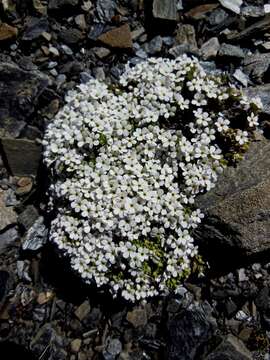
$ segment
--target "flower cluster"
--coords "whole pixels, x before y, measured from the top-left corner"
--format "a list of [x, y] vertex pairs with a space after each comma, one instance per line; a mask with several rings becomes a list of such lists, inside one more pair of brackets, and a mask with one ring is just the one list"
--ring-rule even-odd
[[196, 195], [212, 188], [227, 162], [233, 160], [233, 154], [243, 152], [251, 139], [258, 123], [258, 114], [262, 103], [257, 99], [249, 100], [232, 85], [228, 85], [224, 77], [206, 74], [197, 59], [183, 56], [176, 59], [152, 58], [133, 67], [127, 66], [117, 85], [108, 86], [93, 79], [69, 92], [66, 98], [66, 104], [47, 128], [44, 140], [44, 155], [46, 163], [51, 172], [50, 203], [58, 213], [51, 225], [50, 238], [70, 259], [71, 265], [86, 282], [95, 282], [98, 287], [107, 285], [114, 296], [119, 295], [128, 300], [134, 301], [165, 293], [189, 273], [192, 260], [198, 252], [190, 232], [201, 222], [203, 214], [193, 206]]

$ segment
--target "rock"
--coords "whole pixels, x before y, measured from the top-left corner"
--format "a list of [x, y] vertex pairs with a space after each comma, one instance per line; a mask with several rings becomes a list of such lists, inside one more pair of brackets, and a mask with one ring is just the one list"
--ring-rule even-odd
[[31, 191], [33, 186], [33, 182], [31, 177], [20, 177], [16, 185], [17, 185], [16, 194], [20, 196], [23, 195], [27, 194]]
[[112, 18], [115, 14], [116, 8], [116, 4], [115, 0], [97, 0], [96, 5], [96, 10], [99, 18], [102, 23], [110, 22]]
[[51, 10], [63, 10], [72, 8], [78, 5], [79, 1], [80, 0], [49, 0], [48, 9]]
[[41, 1], [42, 0], [34, 0], [32, 1], [34, 9], [40, 14], [45, 16], [46, 14], [47, 16], [47, 6], [43, 5]]
[[204, 5], [199, 5], [185, 13], [185, 16], [191, 18], [195, 20], [201, 20], [206, 18], [208, 14], [209, 13], [210, 13], [219, 6], [217, 5], [219, 4], [202, 4]]
[[168, 53], [174, 57], [175, 58], [186, 53], [188, 54], [197, 55], [198, 57], [199, 53], [198, 49], [193, 46], [189, 44], [182, 44], [173, 47], [169, 49]]
[[85, 16], [84, 14], [80, 14], [75, 17], [75, 22], [78, 27], [82, 30], [86, 30], [87, 26]]
[[238, 280], [239, 282], [248, 281], [249, 279], [249, 277], [247, 276], [244, 268], [241, 268], [237, 271], [238, 275]]
[[43, 247], [47, 240], [48, 230], [44, 224], [44, 220], [43, 217], [39, 217], [34, 223], [28, 230], [23, 241], [22, 245], [22, 249], [26, 251], [36, 251]]
[[59, 38], [64, 42], [67, 44], [71, 45], [75, 45], [79, 43], [84, 38], [84, 34], [79, 30], [74, 28], [69, 28], [67, 29], [63, 29], [59, 34]]
[[36, 177], [39, 166], [41, 157], [42, 149], [41, 145], [33, 141], [24, 139], [20, 139], [2, 138], [1, 142], [4, 154], [8, 165], [13, 175], [18, 176], [28, 176], [32, 175]]
[[177, 1], [175, 0], [154, 0], [152, 10], [153, 8], [153, 17], [159, 19], [172, 21], [176, 21], [178, 20], [177, 7]]
[[47, 32], [48, 28], [48, 21], [46, 17], [40, 18], [35, 18], [33, 17], [27, 22], [25, 31], [22, 37], [22, 40], [27, 41], [32, 41], [39, 38], [42, 34], [42, 33]]
[[26, 230], [28, 230], [32, 227], [39, 217], [39, 214], [36, 208], [32, 205], [29, 205], [19, 214], [18, 219], [19, 224]]
[[17, 37], [18, 33], [18, 29], [5, 23], [1, 23], [3, 24], [0, 24], [0, 41], [7, 40], [9, 40]]
[[92, 73], [93, 71], [93, 76], [100, 81], [104, 81], [106, 77], [106, 75], [102, 67], [95, 67], [94, 69], [93, 67]]
[[208, 360], [221, 360], [219, 359], [226, 360], [251, 360], [253, 359], [252, 355], [249, 351], [245, 346], [241, 340], [232, 335], [228, 335], [217, 347], [217, 348], [206, 357], [203, 359]]
[[136, 40], [145, 33], [145, 28], [141, 26], [142, 27], [137, 28], [131, 32], [131, 34], [132, 40]]
[[5, 296], [7, 291], [7, 287], [10, 276], [10, 275], [7, 271], [3, 270], [0, 270], [0, 305]]
[[260, 17], [264, 16], [265, 13], [263, 8], [259, 6], [255, 6], [249, 5], [248, 6], [244, 6], [241, 10], [241, 14], [246, 17]]
[[10, 125], [13, 122], [25, 121], [29, 119], [30, 115], [34, 112], [40, 96], [48, 85], [49, 83], [49, 78], [40, 72], [32, 71], [24, 71], [14, 64], [10, 63], [0, 62], [0, 97], [1, 101], [0, 108], [0, 122], [2, 126], [4, 121], [9, 121]]
[[153, 55], [161, 52], [163, 43], [162, 37], [160, 36], [155, 36], [150, 42], [146, 44], [145, 49], [148, 54]]
[[202, 45], [200, 49], [200, 53], [203, 59], [206, 60], [216, 57], [220, 47], [220, 44], [217, 37], [212, 37], [206, 42]]
[[[0, 254], [2, 254], [10, 247], [14, 246], [16, 242], [20, 238], [17, 227], [12, 227], [10, 228], [9, 228], [3, 232], [0, 233]], [[1, 214], [1, 209], [0, 211], [0, 216]]]
[[109, 46], [113, 48], [126, 49], [131, 49], [134, 47], [133, 46], [130, 29], [128, 24], [125, 24], [118, 28], [116, 28], [107, 32], [103, 34], [98, 37], [98, 40], [105, 45]]
[[188, 44], [191, 48], [197, 49], [197, 43], [196, 38], [195, 29], [192, 25], [188, 24], [181, 24], [183, 25], [179, 25], [179, 26], [176, 33], [175, 44], [176, 45]]
[[72, 341], [70, 345], [71, 351], [73, 353], [78, 353], [81, 347], [82, 341], [81, 339], [76, 339], [72, 340]]
[[45, 291], [47, 292], [42, 292], [38, 294], [37, 298], [37, 302], [39, 305], [43, 305], [52, 300], [54, 296], [54, 293], [51, 291]]
[[222, 6], [228, 9], [237, 14], [240, 14], [240, 8], [243, 2], [242, 0], [219, 0]]
[[200, 244], [208, 245], [208, 249], [211, 248], [215, 254], [215, 264], [224, 264], [218, 254], [225, 258], [225, 254], [231, 257], [231, 261], [239, 256], [257, 254], [270, 249], [270, 194], [269, 190], [270, 182], [270, 142], [264, 138], [264, 140], [252, 143], [243, 160], [238, 164], [236, 168], [228, 167], [220, 177], [215, 188], [207, 193], [197, 198], [196, 204], [206, 215], [205, 220], [199, 228], [195, 230], [195, 237], [200, 240]]
[[77, 318], [81, 321], [88, 315], [91, 309], [90, 305], [88, 300], [86, 300], [75, 310], [75, 314]]
[[232, 35], [226, 37], [230, 40], [236, 41], [243, 40], [249, 38], [254, 35], [258, 36], [259, 35], [263, 32], [269, 31], [270, 27], [270, 16], [268, 13], [263, 19], [259, 21], [254, 23], [243, 30], [239, 33], [234, 33], [233, 31]]
[[102, 59], [108, 56], [111, 52], [109, 49], [102, 47], [95, 47], [93, 48], [92, 49], [92, 50], [99, 59]]
[[6, 191], [4, 191], [0, 189], [0, 231], [4, 230], [7, 227], [13, 225], [17, 223], [17, 215], [14, 210], [13, 207], [7, 207], [5, 203], [5, 201]]
[[238, 81], [245, 87], [247, 87], [247, 86], [249, 82], [249, 78], [246, 74], [245, 75], [241, 69], [236, 69], [233, 75], [234, 78]]
[[107, 359], [115, 359], [115, 357], [121, 353], [123, 346], [122, 348], [122, 344], [119, 339], [109, 339], [108, 343], [106, 347], [106, 351], [104, 354], [104, 358]]
[[263, 84], [265, 85], [261, 85], [253, 87], [249, 87], [246, 89], [245, 90], [245, 94], [251, 98], [254, 97], [260, 97], [261, 100], [263, 104], [263, 108], [262, 112], [268, 115], [270, 115], [270, 95], [269, 97], [270, 91], [270, 84]]
[[254, 54], [246, 56], [243, 62], [243, 71], [252, 78], [260, 81], [269, 68], [270, 64], [270, 59], [268, 55], [269, 54]]
[[132, 324], [135, 328], [142, 326], [145, 326], [147, 323], [147, 316], [146, 309], [144, 308], [134, 308], [132, 311], [128, 312], [126, 318], [128, 322]]
[[270, 308], [270, 297], [269, 299], [270, 292], [268, 287], [263, 287], [259, 292], [256, 297], [255, 300], [255, 304], [258, 309], [263, 312], [268, 311]]
[[68, 48], [68, 46], [63, 44], [63, 45], [60, 46], [63, 51], [66, 55], [72, 56], [73, 54], [72, 48], [71, 50], [69, 46]]
[[198, 305], [192, 304], [185, 310], [172, 317], [167, 324], [168, 330], [168, 339], [166, 353], [166, 359], [171, 360], [193, 360], [199, 355], [201, 350], [200, 347], [211, 338], [216, 327], [215, 322], [211, 315], [212, 310], [208, 303]]
[[238, 46], [236, 46], [229, 44], [223, 43], [220, 48], [218, 52], [218, 54], [220, 57], [224, 57], [241, 58], [239, 59], [245, 58], [245, 54], [243, 50]]
[[218, 26], [222, 23], [225, 23], [227, 20], [229, 16], [228, 12], [221, 8], [218, 8], [212, 12], [209, 16], [208, 21], [211, 26]]

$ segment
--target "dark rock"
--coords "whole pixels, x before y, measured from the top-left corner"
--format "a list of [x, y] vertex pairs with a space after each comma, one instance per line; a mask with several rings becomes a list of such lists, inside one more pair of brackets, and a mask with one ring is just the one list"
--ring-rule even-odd
[[270, 296], [269, 298], [270, 292], [268, 287], [265, 287], [261, 289], [257, 295], [254, 302], [255, 302], [255, 304], [260, 311], [266, 311], [270, 309]]
[[5, 231], [0, 233], [0, 254], [2, 254], [10, 247], [14, 246], [15, 244], [19, 239], [20, 238], [17, 227], [12, 227], [5, 230]]
[[199, 55], [199, 51], [198, 48], [193, 48], [195, 47], [191, 45], [186, 43], [187, 44], [183, 44], [175, 46], [169, 49], [168, 53], [174, 57], [175, 58], [176, 58], [181, 55], [185, 54], [185, 53], [193, 55]]
[[90, 305], [88, 300], [86, 300], [75, 310], [75, 314], [77, 318], [81, 321], [88, 315], [91, 309]]
[[2, 123], [1, 124], [0, 133], [0, 137], [12, 137], [14, 138], [19, 137], [23, 129], [25, 128], [26, 124], [24, 121], [20, 120], [19, 121], [15, 119], [8, 118], [4, 118]]
[[79, 1], [80, 0], [49, 0], [48, 9], [51, 10], [63, 10], [72, 8], [78, 5]]
[[147, 323], [147, 316], [146, 309], [144, 308], [134, 308], [133, 310], [127, 313], [127, 321], [132, 324], [135, 328], [142, 326], [145, 326]]
[[105, 25], [101, 23], [96, 23], [98, 24], [93, 24], [88, 34], [88, 38], [93, 41], [96, 41], [100, 35], [101, 35], [108, 30], [110, 30], [110, 28], [108, 29], [109, 28]]
[[116, 8], [116, 2], [113, 0], [97, 0], [96, 5], [96, 9], [99, 19], [102, 23], [109, 22], [110, 22], [112, 18], [115, 14]]
[[226, 317], [230, 319], [231, 318], [237, 313], [238, 307], [233, 300], [229, 298], [230, 299], [226, 299], [224, 306], [225, 313]]
[[217, 347], [214, 351], [204, 358], [206, 360], [252, 360], [253, 358], [251, 354], [247, 348], [245, 346], [241, 340], [232, 335], [228, 335]]
[[5, 199], [6, 193], [7, 192], [0, 189], [0, 231], [4, 230], [8, 226], [16, 224], [17, 220], [17, 216], [12, 206], [6, 206]]
[[153, 55], [161, 52], [163, 43], [162, 37], [160, 36], [155, 36], [150, 42], [146, 44], [145, 49], [148, 54]]
[[1, 141], [3, 152], [10, 170], [11, 170], [12, 174], [18, 176], [25, 176], [32, 175], [36, 176], [39, 166], [41, 157], [42, 149], [41, 145], [33, 141], [24, 139], [20, 139], [3, 138]]
[[267, 71], [269, 69], [270, 63], [270, 59], [268, 54], [252, 54], [254, 55], [250, 55], [246, 56], [243, 62], [243, 71], [252, 78], [256, 80], [262, 80], [264, 75]]
[[47, 18], [43, 17], [44, 18], [30, 18], [29, 22], [27, 23], [25, 31], [23, 35], [22, 40], [27, 41], [32, 41], [40, 37], [40, 35], [48, 30], [48, 22]]
[[105, 33], [98, 37], [98, 40], [105, 45], [109, 46], [113, 48], [126, 49], [131, 49], [134, 47], [133, 46], [130, 29], [128, 24], [125, 24], [120, 27], [109, 31]]
[[177, 4], [176, 0], [154, 0], [153, 3], [153, 14], [154, 18], [165, 20], [176, 21], [178, 20], [177, 8]]
[[217, 260], [217, 253], [224, 254], [221, 250], [228, 251], [232, 260], [234, 256], [255, 254], [270, 249], [270, 194], [269, 190], [270, 182], [270, 160], [269, 156], [270, 144], [266, 139], [258, 142], [253, 142], [245, 156], [245, 159], [240, 162], [236, 168], [228, 167], [220, 177], [215, 188], [206, 194], [198, 197], [197, 204], [206, 214], [206, 218], [202, 225], [195, 232], [196, 237], [199, 237], [201, 245], [204, 241], [208, 244], [208, 248], [215, 248], [216, 261], [223, 263], [221, 259]]
[[78, 43], [82, 40], [84, 39], [84, 35], [80, 30], [73, 28], [69, 28], [67, 29], [63, 29], [59, 34], [59, 38], [64, 42], [67, 44], [72, 45], [74, 45]]
[[9, 273], [8, 272], [4, 270], [0, 270], [0, 305], [6, 293], [8, 281], [10, 277]]
[[25, 230], [29, 230], [32, 227], [39, 217], [39, 215], [37, 210], [33, 205], [29, 205], [19, 214], [18, 221], [20, 225], [22, 225]]
[[49, 81], [48, 77], [39, 72], [30, 72], [24, 71], [14, 64], [10, 63], [0, 63], [0, 120], [1, 126], [5, 120], [10, 124], [15, 120], [15, 123], [21, 120], [25, 122], [34, 111], [40, 96], [48, 85]]
[[5, 23], [1, 23], [3, 24], [0, 24], [0, 41], [7, 40], [9, 40], [17, 37], [18, 33], [18, 29], [15, 27], [9, 25]]
[[218, 54], [220, 57], [224, 57], [241, 58], [245, 58], [245, 54], [243, 50], [238, 46], [236, 46], [229, 44], [223, 43], [220, 48], [218, 52]]
[[211, 338], [216, 327], [215, 322], [211, 315], [211, 307], [206, 303], [198, 305], [192, 305], [188, 308], [175, 316], [168, 322], [168, 338], [166, 359], [171, 360], [194, 360], [200, 353], [200, 347]]
[[270, 115], [270, 84], [263, 84], [265, 85], [261, 85], [253, 87], [249, 87], [246, 89], [245, 90], [245, 94], [251, 98], [259, 96], [264, 106], [262, 112], [268, 115]]
[[228, 19], [229, 15], [226, 11], [221, 8], [217, 8], [219, 9], [215, 9], [209, 16], [207, 20], [211, 26], [216, 26], [220, 24], [221, 23], [223, 23]]
[[39, 217], [34, 223], [28, 230], [23, 241], [22, 245], [22, 249], [26, 251], [30, 250], [31, 251], [36, 251], [43, 247], [47, 240], [48, 230], [44, 224], [44, 220], [43, 217]]
[[263, 32], [265, 32], [269, 30], [270, 28], [270, 14], [267, 14], [263, 19], [253, 24], [246, 28], [242, 31], [241, 32], [236, 34], [232, 33], [232, 35], [227, 37], [229, 39], [233, 41], [238, 41], [243, 40], [249, 38], [254, 35], [257, 36], [258, 36]]

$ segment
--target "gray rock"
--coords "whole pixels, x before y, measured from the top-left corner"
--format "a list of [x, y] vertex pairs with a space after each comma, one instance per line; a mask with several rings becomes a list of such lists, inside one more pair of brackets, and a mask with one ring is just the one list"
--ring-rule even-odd
[[92, 75], [90, 73], [86, 72], [81, 72], [80, 75], [80, 82], [85, 83], [86, 83], [92, 79], [93, 79]]
[[93, 76], [97, 79], [101, 81], [104, 81], [106, 77], [105, 73], [102, 67], [95, 67], [94, 69], [93, 67], [92, 73], [93, 71]]
[[197, 305], [193, 303], [186, 310], [174, 315], [167, 325], [168, 329], [168, 340], [166, 352], [166, 359], [171, 360], [194, 360], [200, 353], [200, 346], [211, 338], [216, 328], [216, 324], [211, 314], [212, 309], [207, 302]]
[[61, 40], [67, 44], [72, 45], [76, 44], [81, 41], [84, 37], [83, 33], [79, 30], [74, 28], [67, 28], [69, 29], [64, 29], [59, 33], [59, 37]]
[[192, 25], [188, 24], [180, 24], [178, 28], [176, 33], [175, 44], [176, 45], [188, 44], [192, 48], [197, 49], [197, 45], [195, 29]]
[[162, 37], [160, 36], [155, 36], [150, 42], [145, 45], [145, 51], [151, 55], [153, 55], [161, 52], [163, 43]]
[[40, 72], [34, 71], [35, 72], [24, 71], [14, 64], [3, 62], [0, 65], [0, 96], [1, 100], [0, 113], [0, 120], [1, 128], [3, 123], [8, 123], [8, 130], [14, 122], [14, 126], [20, 121], [24, 121], [29, 120], [30, 115], [34, 112], [40, 96], [48, 85], [49, 83], [49, 78]]
[[17, 220], [17, 215], [14, 210], [13, 207], [9, 206], [6, 206], [5, 198], [6, 196], [6, 191], [4, 191], [0, 189], [0, 231], [4, 230], [7, 227], [16, 224]]
[[96, 6], [96, 10], [99, 18], [101, 22], [106, 23], [106, 22], [110, 22], [112, 17], [114, 16], [116, 9], [116, 2], [113, 0], [97, 0]]
[[253, 359], [252, 355], [249, 350], [245, 347], [244, 343], [233, 335], [228, 335], [217, 347], [214, 351], [204, 358], [206, 360], [251, 360]]
[[66, 45], [65, 46], [64, 44], [60, 46], [63, 51], [66, 55], [72, 56], [73, 54], [73, 52], [71, 48]]
[[26, 251], [30, 250], [31, 251], [36, 251], [43, 247], [47, 240], [48, 232], [48, 230], [44, 224], [44, 220], [43, 217], [39, 217], [29, 229], [26, 234], [22, 244], [22, 249]]
[[243, 2], [243, 0], [220, 0], [218, 1], [222, 4], [221, 5], [228, 9], [237, 14], [240, 14], [240, 8]]
[[218, 54], [221, 57], [226, 57], [241, 58], [245, 58], [245, 54], [243, 50], [238, 46], [233, 45], [229, 44], [223, 43], [220, 48]]
[[241, 69], [237, 69], [234, 73], [233, 76], [236, 80], [240, 82], [244, 87], [248, 87], [247, 86], [249, 82], [249, 78], [246, 74], [245, 75]]
[[215, 253], [217, 263], [222, 259], [218, 257], [218, 252], [224, 257], [222, 250], [228, 251], [232, 259], [240, 255], [248, 255], [257, 254], [270, 249], [270, 194], [269, 190], [270, 182], [270, 142], [264, 138], [264, 140], [252, 143], [243, 160], [238, 164], [236, 168], [228, 167], [220, 177], [215, 188], [209, 192], [197, 198], [196, 204], [206, 215], [205, 220], [201, 226], [195, 231], [195, 238], [200, 239], [200, 243], [212, 248]]
[[33, 141], [24, 139], [20, 139], [2, 138], [1, 141], [3, 151], [9, 167], [13, 175], [18, 176], [25, 176], [32, 175], [36, 176], [39, 166], [41, 157], [42, 149], [41, 145]]
[[270, 116], [270, 84], [263, 84], [265, 85], [261, 85], [253, 87], [249, 87], [246, 89], [245, 90], [245, 94], [251, 98], [256, 97], [260, 97], [264, 107], [263, 108], [262, 112]]
[[19, 214], [18, 221], [20, 225], [22, 225], [25, 230], [29, 230], [32, 227], [39, 217], [39, 215], [37, 210], [33, 205], [29, 205]]
[[199, 55], [199, 50], [193, 46], [189, 44], [181, 44], [183, 45], [178, 45], [173, 47], [169, 49], [168, 53], [174, 57], [177, 58], [177, 57], [186, 53], [188, 54]]
[[111, 52], [110, 50], [104, 47], [94, 47], [92, 50], [99, 59], [102, 59], [108, 56]]
[[154, 18], [162, 19], [165, 20], [176, 21], [178, 20], [177, 7], [177, 1], [175, 0], [154, 0], [153, 3], [153, 14]]
[[79, 1], [80, 0], [49, 0], [48, 9], [51, 10], [64, 10], [70, 8], [72, 8], [78, 5]]
[[19, 239], [20, 238], [17, 227], [13, 227], [9, 228], [3, 232], [0, 233], [0, 254], [2, 254], [10, 247], [14, 246], [15, 244]]
[[103, 355], [105, 360], [112, 360], [116, 358], [116, 356], [120, 354], [122, 350], [122, 344], [119, 339], [109, 339], [108, 343], [106, 347], [106, 350]]
[[220, 47], [220, 44], [217, 37], [213, 37], [211, 38], [201, 46], [200, 53], [203, 59], [206, 60], [216, 57]]
[[228, 39], [235, 41], [243, 40], [249, 38], [255, 34], [257, 36], [263, 32], [265, 32], [269, 30], [270, 28], [270, 16], [268, 13], [262, 20], [258, 21], [251, 25], [246, 28], [239, 33], [234, 34], [236, 33], [233, 32], [231, 36], [228, 36]]
[[243, 71], [248, 75], [255, 80], [260, 81], [261, 81], [264, 75], [269, 68], [270, 64], [270, 59], [268, 54], [252, 54], [254, 55], [250, 55], [246, 56], [243, 62]]
[[229, 15], [226, 11], [221, 8], [219, 8], [212, 11], [208, 18], [208, 21], [211, 26], [216, 26], [220, 24], [225, 22], [229, 16]]
[[43, 17], [45, 18], [30, 18], [30, 20], [27, 24], [26, 29], [23, 35], [22, 40], [27, 41], [32, 41], [39, 38], [42, 33], [47, 31], [49, 26], [47, 18]]
[[147, 313], [145, 308], [141, 308], [137, 307], [139, 308], [134, 308], [132, 311], [128, 312], [126, 317], [128, 322], [132, 324], [135, 328], [139, 327], [144, 326], [147, 324]]
[[258, 6], [248, 5], [249, 6], [244, 6], [241, 10], [241, 14], [246, 17], [252, 17], [257, 18], [255, 17], [260, 17], [264, 16], [264, 11], [263, 7]]

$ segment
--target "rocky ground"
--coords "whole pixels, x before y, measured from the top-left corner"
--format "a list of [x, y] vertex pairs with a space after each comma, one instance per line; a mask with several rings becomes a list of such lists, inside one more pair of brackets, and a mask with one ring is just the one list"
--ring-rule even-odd
[[[270, 4], [262, 0], [222, 0], [216, 1], [180, 0], [0, 0], [0, 275], [0, 343], [1, 359], [19, 356], [26, 359], [53, 360], [128, 359], [211, 360], [226, 359], [230, 360], [269, 359], [270, 323], [270, 181], [270, 120]], [[261, 124], [264, 135], [259, 133], [243, 161], [235, 168], [228, 168], [214, 190], [198, 199], [198, 204], [207, 214], [206, 219], [195, 235], [206, 263], [203, 276], [194, 276], [178, 288], [178, 293], [165, 299], [153, 299], [145, 305], [132, 305], [113, 300], [107, 295], [85, 286], [69, 271], [69, 267], [47, 240], [50, 219], [46, 214], [46, 175], [41, 160], [41, 141], [46, 125], [63, 104], [64, 95], [78, 83], [87, 81], [92, 76], [109, 83], [117, 80], [127, 60], [135, 64], [150, 56], [163, 56], [176, 57], [185, 52], [200, 57], [206, 70], [226, 69], [235, 85], [244, 87], [249, 96], [260, 95], [265, 106]]]

